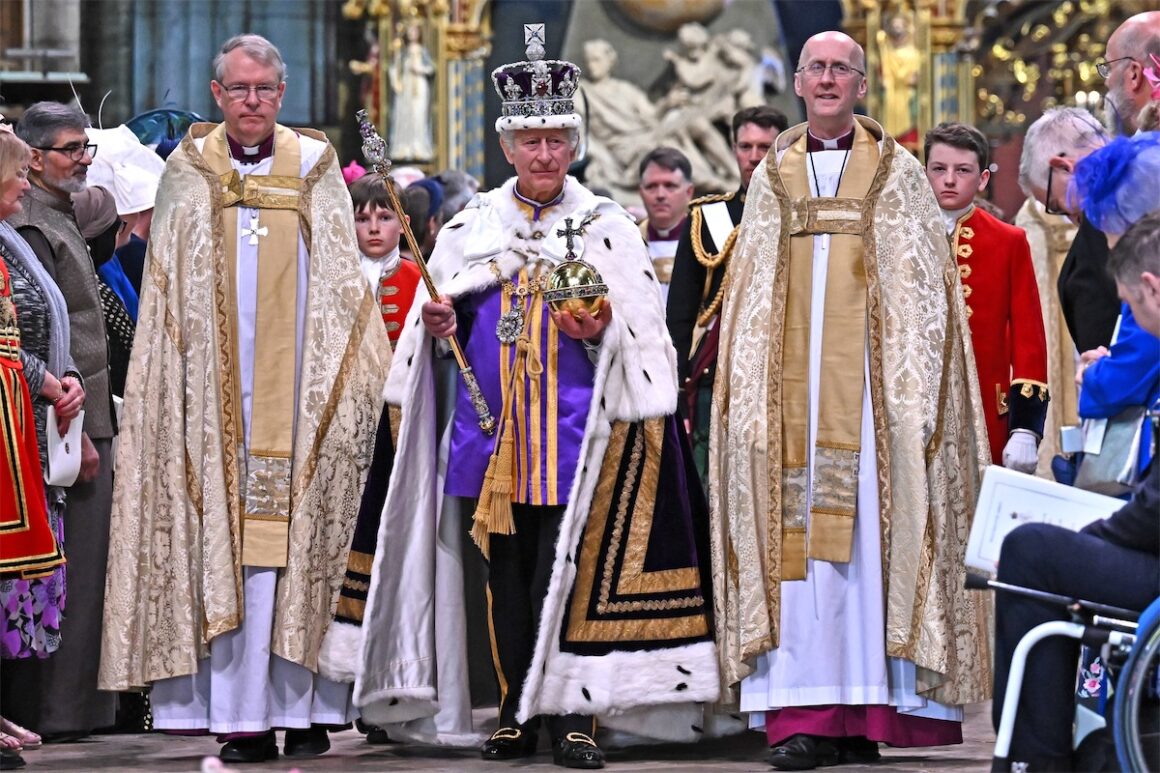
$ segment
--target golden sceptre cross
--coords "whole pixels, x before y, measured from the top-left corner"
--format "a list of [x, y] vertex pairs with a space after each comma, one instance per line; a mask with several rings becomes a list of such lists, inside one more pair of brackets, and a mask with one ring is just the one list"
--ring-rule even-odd
[[[391, 162], [388, 156], [386, 143], [370, 121], [366, 110], [359, 110], [356, 115], [362, 139], [362, 153], [374, 172], [383, 179], [392, 207], [401, 226], [404, 236], [432, 300], [437, 300], [440, 296], [416, 241], [390, 176]], [[469, 365], [456, 337], [452, 335], [447, 341], [456, 360], [471, 402], [477, 414], [479, 427], [489, 436], [496, 431], [496, 421], [492, 415], [472, 369]]]

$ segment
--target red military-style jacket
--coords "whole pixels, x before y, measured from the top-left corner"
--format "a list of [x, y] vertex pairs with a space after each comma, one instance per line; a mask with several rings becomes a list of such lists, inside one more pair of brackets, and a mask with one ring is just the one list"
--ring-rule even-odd
[[1040, 301], [1028, 243], [1024, 230], [1007, 224], [976, 207], [972, 208], [958, 220], [950, 237], [952, 249], [957, 261], [967, 310], [993, 462], [1000, 465], [1004, 447], [1012, 430], [1027, 429], [1042, 437], [1049, 398], [1047, 382], [1047, 353]]
[[402, 259], [397, 269], [392, 273], [381, 277], [375, 293], [392, 350], [401, 334], [403, 324], [414, 300], [421, 276], [418, 266], [410, 260]]

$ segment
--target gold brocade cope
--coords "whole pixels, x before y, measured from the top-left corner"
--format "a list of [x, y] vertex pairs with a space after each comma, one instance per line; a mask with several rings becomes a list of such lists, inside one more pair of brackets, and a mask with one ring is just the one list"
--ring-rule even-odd
[[[789, 277], [784, 334], [782, 431], [783, 435], [782, 580], [805, 579], [808, 558], [848, 563], [852, 549], [864, 385], [867, 293], [863, 238], [863, 201], [872, 184], [879, 157], [877, 143], [867, 130], [856, 122], [854, 142], [842, 171], [836, 198], [812, 196], [808, 171], [814, 168], [807, 155], [805, 134], [787, 150], [778, 169], [791, 200], [788, 228], [790, 234]], [[830, 234], [823, 317], [817, 437], [812, 465], [809, 456], [809, 365], [814, 235]]]
[[299, 224], [298, 207], [301, 159], [299, 143], [293, 131], [276, 126], [271, 175], [240, 175], [229, 159], [224, 123], [207, 136], [202, 156], [221, 179], [225, 244], [232, 288], [237, 288], [238, 205], [260, 210], [260, 216], [244, 227], [251, 244], [257, 243], [258, 269], [251, 411], [243, 497], [242, 565], [283, 568], [287, 564], [291, 499], [292, 452], [295, 403], [296, 326]]

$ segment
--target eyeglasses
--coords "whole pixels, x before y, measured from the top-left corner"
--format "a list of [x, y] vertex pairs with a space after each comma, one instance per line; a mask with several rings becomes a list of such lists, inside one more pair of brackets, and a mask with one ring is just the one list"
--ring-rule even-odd
[[1053, 206], [1051, 196], [1053, 175], [1055, 167], [1049, 164], [1049, 169], [1047, 177], [1047, 184], [1044, 203], [1046, 213], [1052, 215], [1068, 215], [1066, 211]]
[[238, 102], [245, 101], [251, 92], [255, 93], [258, 99], [263, 102], [272, 102], [277, 98], [279, 91], [278, 85], [262, 84], [256, 86], [252, 86], [240, 84], [226, 86], [222, 84], [222, 88], [231, 101]]
[[95, 158], [97, 150], [97, 144], [91, 143], [86, 144], [78, 143], [72, 143], [61, 147], [39, 147], [35, 148], [42, 151], [55, 151], [67, 155], [73, 162], [81, 162], [87, 153], [90, 159]]
[[1118, 62], [1127, 60], [1136, 61], [1135, 57], [1126, 56], [1108, 61], [1098, 61], [1095, 66], [1097, 71], [1101, 78], [1106, 79], [1108, 78], [1111, 72], [1111, 66]]
[[851, 77], [856, 73], [861, 76], [865, 76], [864, 72], [844, 63], [831, 63], [813, 62], [803, 67], [799, 68], [794, 72], [802, 74], [812, 79], [818, 79], [822, 77], [827, 69], [829, 69], [833, 77], [840, 80], [846, 79]]

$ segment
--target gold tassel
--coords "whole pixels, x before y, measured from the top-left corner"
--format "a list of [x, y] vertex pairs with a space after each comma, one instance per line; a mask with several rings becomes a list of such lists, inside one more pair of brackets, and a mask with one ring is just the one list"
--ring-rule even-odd
[[488, 558], [489, 550], [485, 546], [491, 534], [511, 535], [516, 532], [512, 510], [514, 440], [509, 424], [505, 422], [496, 452], [490, 456], [473, 521], [472, 539]]

